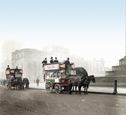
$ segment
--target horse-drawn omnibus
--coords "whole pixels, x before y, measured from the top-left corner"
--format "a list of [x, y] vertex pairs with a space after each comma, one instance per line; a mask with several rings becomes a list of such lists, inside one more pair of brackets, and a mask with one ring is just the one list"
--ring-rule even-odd
[[13, 87], [16, 87], [16, 89], [24, 89], [24, 86], [22, 78], [23, 70], [21, 69], [6, 69], [5, 74], [6, 74], [7, 88], [10, 89]]
[[[61, 63], [52, 63], [48, 64], [45, 64], [44, 67], [44, 81], [46, 82], [45, 85], [46, 90], [51, 93], [54, 89], [57, 94], [58, 94], [62, 91], [68, 91], [68, 81], [70, 78], [70, 76], [68, 75], [66, 75], [65, 70], [65, 64]], [[70, 75], [73, 76], [71, 75], [76, 75], [75, 67], [73, 63], [71, 64], [71, 68]]]
[[75, 87], [75, 89], [78, 85], [79, 90], [78, 90], [80, 94], [81, 92], [81, 86], [85, 87], [84, 88], [84, 92], [87, 92], [87, 89], [89, 86], [90, 81], [95, 82], [95, 80], [94, 75], [92, 75], [88, 76], [88, 74], [86, 70], [82, 67], [75, 68], [75, 66], [72, 62], [71, 67], [70, 75], [67, 75], [66, 70], [65, 72], [66, 68], [65, 70], [65, 64], [61, 63], [51, 63], [49, 64], [45, 64], [44, 67], [44, 81], [46, 82], [45, 85], [46, 90], [51, 93], [54, 89], [57, 94], [58, 94], [64, 91], [68, 91], [71, 95], [71, 88], [73, 93], [73, 91], [77, 91], [76, 92], [78, 91], [76, 89], [74, 90], [74, 85]]

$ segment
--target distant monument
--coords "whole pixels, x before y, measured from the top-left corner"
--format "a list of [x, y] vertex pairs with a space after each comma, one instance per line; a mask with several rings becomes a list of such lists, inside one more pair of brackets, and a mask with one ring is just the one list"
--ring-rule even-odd
[[105, 76], [126, 76], [126, 56], [123, 57], [123, 58], [119, 60], [119, 66], [112, 66], [112, 71], [107, 71], [105, 72]]
[[[117, 86], [120, 87], [126, 87], [126, 23], [125, 24], [125, 56], [119, 60], [119, 65], [117, 66], [112, 66], [112, 71], [105, 71], [105, 77], [96, 77], [96, 83], [94, 84], [90, 84], [92, 85], [98, 86], [102, 87], [100, 86], [109, 87], [114, 87], [115, 82], [114, 81], [118, 82], [117, 83]], [[124, 21], [126, 22], [126, 20]], [[115, 93], [115, 90], [114, 91]]]
[[[118, 77], [122, 77], [120, 76], [125, 77], [126, 77], [126, 18], [125, 21], [125, 56], [121, 59], [119, 61], [119, 66], [112, 66], [112, 71], [107, 71], [105, 72], [105, 76], [111, 76], [115, 77], [113, 76]], [[125, 14], [125, 16], [126, 16], [126, 15]]]

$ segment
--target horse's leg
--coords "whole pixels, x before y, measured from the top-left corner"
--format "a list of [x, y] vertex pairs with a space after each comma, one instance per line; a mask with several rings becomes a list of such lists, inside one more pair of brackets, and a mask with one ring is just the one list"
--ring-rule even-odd
[[79, 94], [81, 94], [81, 86], [80, 85], [78, 86]]
[[68, 85], [68, 92], [70, 95], [70, 85]]
[[84, 95], [85, 93], [85, 85], [83, 86], [84, 88]]
[[68, 85], [68, 90], [69, 94], [73, 93], [71, 91], [72, 86], [71, 88], [71, 84]]
[[88, 92], [87, 91], [88, 87], [86, 87], [86, 95]]
[[87, 89], [87, 85], [85, 85], [84, 93], [86, 94]]
[[70, 94], [72, 94], [72, 90], [71, 92], [73, 85], [71, 83], [70, 88]]
[[86, 89], [87, 87], [86, 92], [88, 95], [88, 89], [89, 85], [88, 83]]
[[75, 86], [75, 91], [77, 95], [77, 86]]

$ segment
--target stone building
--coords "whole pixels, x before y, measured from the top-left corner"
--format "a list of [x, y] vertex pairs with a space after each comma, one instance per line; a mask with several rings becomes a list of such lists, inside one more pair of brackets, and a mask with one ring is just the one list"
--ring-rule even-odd
[[36, 82], [34, 81], [38, 78], [37, 77], [41, 80], [39, 81], [43, 81], [43, 79], [42, 74], [43, 76], [42, 69], [42, 60], [43, 62], [44, 58], [47, 58], [49, 64], [50, 58], [51, 57], [57, 57], [60, 63], [66, 60], [68, 56], [70, 58], [70, 62], [76, 63], [75, 64], [75, 66], [78, 67], [84, 67], [87, 71], [89, 75], [93, 74], [93, 75], [97, 76], [101, 75], [100, 76], [104, 75], [104, 62], [103, 60], [99, 60], [85, 61], [84, 58], [80, 57], [75, 57], [70, 55], [69, 52], [69, 50], [70, 49], [59, 46], [47, 46], [49, 47], [45, 47], [42, 51], [34, 49], [29, 49], [15, 50], [13, 53], [12, 51], [11, 68], [15, 68], [17, 66], [22, 69], [23, 69], [23, 75], [24, 79], [25, 77], [29, 79], [31, 83], [32, 82]]
[[86, 60], [82, 57], [79, 57], [71, 56], [71, 60], [69, 60], [75, 64], [75, 67], [82, 67], [87, 70], [88, 70], [88, 64]]
[[104, 60], [102, 59], [98, 60], [94, 59], [93, 60], [87, 61], [88, 65], [88, 69], [87, 70], [90, 75], [92, 74], [96, 76], [104, 76], [105, 74]]
[[112, 66], [112, 71], [105, 71], [105, 76], [126, 76], [126, 56], [123, 56], [125, 57], [119, 60], [119, 65], [117, 66]]
[[12, 67], [10, 68], [16, 68], [14, 67], [19, 66], [17, 67], [23, 69], [23, 78], [25, 78], [25, 77], [29, 79], [31, 81], [29, 82], [34, 82], [38, 76], [39, 80], [40, 79], [41, 82], [42, 80], [42, 63], [41, 63], [44, 56], [44, 54], [42, 53], [43, 52], [35, 49], [24, 49], [20, 50], [15, 50], [15, 52], [12, 52]]

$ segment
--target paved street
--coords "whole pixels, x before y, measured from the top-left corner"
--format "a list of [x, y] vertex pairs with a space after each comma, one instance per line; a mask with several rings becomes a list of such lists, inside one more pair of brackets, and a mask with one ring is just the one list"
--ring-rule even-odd
[[65, 92], [60, 94], [52, 93], [51, 94], [47, 92], [44, 90], [28, 89], [22, 90], [18, 90], [12, 89], [14, 90], [9, 90], [4, 86], [0, 86], [0, 115], [46, 115], [124, 115], [126, 112], [126, 96], [112, 95], [94, 94], [90, 94], [90, 93], [86, 95], [83, 94], [79, 95], [74, 93], [71, 95], [70, 95], [66, 93]]

